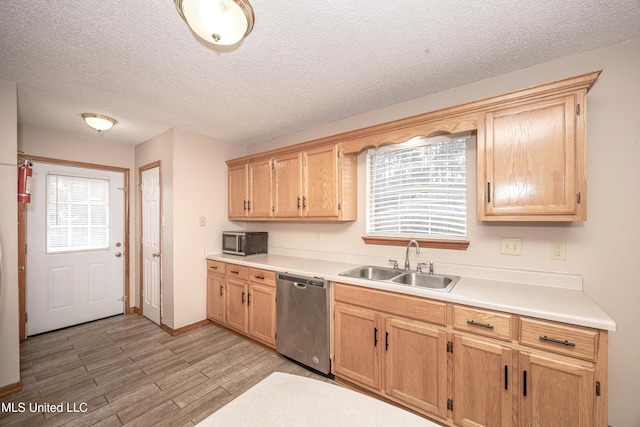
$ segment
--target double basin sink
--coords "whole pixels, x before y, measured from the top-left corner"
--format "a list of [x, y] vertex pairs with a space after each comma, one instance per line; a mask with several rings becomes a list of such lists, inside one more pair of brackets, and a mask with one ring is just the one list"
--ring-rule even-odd
[[406, 271], [398, 269], [373, 266], [363, 266], [339, 274], [342, 276], [365, 279], [385, 283], [411, 286], [435, 290], [442, 292], [450, 292], [460, 278], [459, 276], [440, 275], [436, 275], [414, 271]]

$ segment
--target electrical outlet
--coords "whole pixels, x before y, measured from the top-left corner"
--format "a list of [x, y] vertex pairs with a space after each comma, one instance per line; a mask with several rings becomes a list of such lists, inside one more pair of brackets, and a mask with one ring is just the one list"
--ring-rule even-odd
[[199, 226], [201, 227], [205, 227], [206, 225], [206, 217], [204, 216], [200, 216], [199, 219]]
[[550, 259], [555, 260], [562, 260], [562, 261], [566, 260], [566, 242], [552, 242], [554, 241], [550, 242]]
[[501, 238], [500, 243], [500, 253], [505, 255], [522, 256], [522, 239], [516, 238]]

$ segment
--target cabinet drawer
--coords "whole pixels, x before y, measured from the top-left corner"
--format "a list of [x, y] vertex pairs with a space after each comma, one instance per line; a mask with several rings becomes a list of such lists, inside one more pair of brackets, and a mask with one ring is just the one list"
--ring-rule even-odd
[[276, 279], [276, 273], [273, 271], [259, 269], [253, 268], [249, 268], [249, 279], [251, 282], [264, 284], [270, 286], [275, 287]]
[[508, 314], [500, 313], [486, 310], [460, 306], [453, 306], [453, 326], [455, 329], [504, 340], [511, 340], [511, 336], [513, 316]]
[[226, 270], [226, 268], [225, 270], [226, 264], [224, 263], [212, 260], [207, 260], [207, 271], [208, 273], [212, 273], [224, 275]]
[[396, 293], [349, 285], [338, 283], [333, 284], [334, 299], [337, 301], [342, 301], [352, 305], [357, 305], [384, 313], [393, 314], [407, 318], [444, 326], [446, 325], [446, 304], [428, 299]]
[[525, 318], [521, 318], [521, 325], [520, 338], [521, 344], [530, 346], [562, 354], [593, 361], [596, 353], [598, 332], [592, 329], [566, 325], [550, 322]]
[[226, 264], [226, 277], [233, 278], [243, 280], [248, 280], [249, 274], [249, 267], [232, 264]]

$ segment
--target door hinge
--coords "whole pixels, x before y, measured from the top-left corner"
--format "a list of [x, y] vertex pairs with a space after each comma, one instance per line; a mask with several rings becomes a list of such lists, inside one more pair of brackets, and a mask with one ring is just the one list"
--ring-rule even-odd
[[446, 347], [447, 354], [448, 353], [453, 353], [453, 343], [452, 341], [448, 341]]
[[581, 194], [579, 191], [577, 194], [577, 199], [576, 197], [577, 204], [580, 204], [581, 202]]
[[596, 391], [596, 396], [601, 396], [601, 385], [600, 381], [596, 381], [596, 386], [595, 393]]
[[453, 400], [451, 399], [447, 399], [447, 410], [452, 411], [453, 411]]
[[576, 107], [576, 114], [579, 116], [581, 112], [581, 109], [580, 104], [577, 104]]
[[25, 312], [25, 323], [28, 322], [28, 313]]

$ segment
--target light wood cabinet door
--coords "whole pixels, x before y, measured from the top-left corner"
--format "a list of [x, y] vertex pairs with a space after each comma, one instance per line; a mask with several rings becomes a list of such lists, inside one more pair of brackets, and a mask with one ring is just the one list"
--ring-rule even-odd
[[224, 293], [224, 278], [225, 277], [213, 274], [207, 274], [207, 318], [220, 323], [224, 323], [225, 304]]
[[369, 310], [342, 304], [335, 304], [334, 309], [334, 364], [333, 369], [335, 374], [376, 390], [381, 390], [381, 350], [384, 346], [381, 316]]
[[245, 282], [227, 278], [226, 281], [226, 325], [243, 333], [247, 334], [248, 319], [247, 298], [248, 288], [248, 284]]
[[249, 286], [248, 305], [249, 315], [249, 323], [248, 332], [250, 336], [273, 347], [276, 345], [276, 322], [275, 287], [255, 284], [251, 283]]
[[574, 363], [562, 362], [553, 358], [535, 354], [521, 353], [520, 358], [521, 370], [520, 389], [521, 412], [518, 425], [529, 427], [595, 427], [594, 408], [595, 390], [594, 373], [592, 368], [578, 362]]
[[247, 208], [248, 198], [248, 164], [240, 164], [228, 168], [228, 218], [241, 218], [246, 217], [248, 212]]
[[273, 180], [274, 178], [274, 216], [281, 218], [292, 217], [290, 218], [300, 217], [302, 212], [302, 162], [300, 153], [292, 153], [294, 154], [283, 155], [274, 159]]
[[584, 111], [578, 114], [579, 99], [584, 100], [584, 90], [576, 93], [537, 101], [480, 114], [478, 137], [478, 185], [479, 220], [586, 220], [586, 197]]
[[336, 145], [331, 145], [311, 150], [307, 150], [303, 154], [304, 186], [303, 199], [303, 215], [309, 217], [337, 217], [339, 213], [338, 208], [339, 197], [338, 190], [338, 184], [339, 180], [338, 171], [338, 154]]
[[398, 318], [386, 318], [385, 336], [383, 336], [385, 352], [385, 388], [386, 394], [423, 411], [437, 415], [443, 418], [447, 417], [447, 342], [446, 333], [424, 323]]
[[454, 381], [453, 414], [455, 425], [470, 427], [505, 427], [512, 426], [512, 401], [514, 393], [513, 378], [512, 350], [508, 347], [479, 339], [457, 336], [454, 336]]
[[253, 162], [248, 165], [249, 181], [249, 189], [248, 208], [249, 216], [263, 218], [272, 216], [272, 164], [271, 159], [264, 160]]

